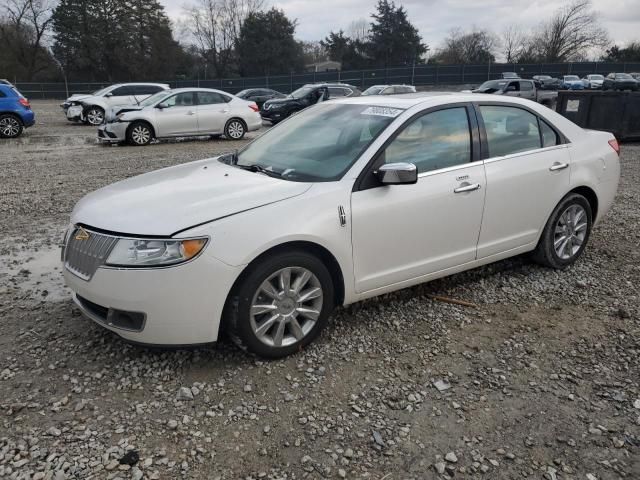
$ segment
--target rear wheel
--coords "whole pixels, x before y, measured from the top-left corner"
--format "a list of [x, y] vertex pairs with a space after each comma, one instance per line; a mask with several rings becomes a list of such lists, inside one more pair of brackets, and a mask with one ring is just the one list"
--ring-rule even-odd
[[103, 109], [99, 107], [93, 106], [88, 109], [85, 115], [86, 120], [89, 124], [94, 126], [98, 126], [104, 123], [105, 117], [105, 113]]
[[592, 226], [592, 209], [586, 198], [576, 193], [572, 193], [566, 196], [555, 208], [546, 225], [538, 245], [534, 253], [534, 259], [541, 264], [552, 268], [561, 269], [565, 268], [572, 264], [580, 257], [588, 242]]
[[127, 131], [127, 139], [129, 144], [136, 146], [143, 146], [148, 145], [151, 141], [153, 137], [153, 132], [151, 126], [145, 122], [134, 122]]
[[24, 125], [20, 119], [14, 115], [10, 114], [2, 114], [0, 117], [0, 137], [5, 138], [15, 138], [21, 135], [24, 129]]
[[228, 301], [225, 311], [225, 324], [232, 339], [238, 346], [258, 355], [269, 358], [279, 358], [298, 351], [316, 338], [327, 322], [328, 317], [334, 307], [334, 288], [329, 271], [318, 258], [305, 252], [290, 252], [275, 255], [265, 259], [257, 264], [244, 276]]
[[227, 122], [224, 130], [226, 138], [233, 140], [239, 140], [243, 138], [246, 132], [245, 126], [243, 122], [237, 119], [232, 119]]

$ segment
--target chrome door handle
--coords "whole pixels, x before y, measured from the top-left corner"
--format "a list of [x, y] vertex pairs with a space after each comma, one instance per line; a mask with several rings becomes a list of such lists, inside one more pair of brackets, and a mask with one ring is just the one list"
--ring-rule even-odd
[[559, 163], [555, 162], [549, 169], [551, 171], [555, 171], [562, 170], [568, 167], [570, 165], [567, 163]]
[[474, 184], [471, 184], [463, 185], [455, 189], [454, 188], [454, 193], [461, 193], [473, 191], [477, 190], [481, 188], [481, 185], [478, 183]]

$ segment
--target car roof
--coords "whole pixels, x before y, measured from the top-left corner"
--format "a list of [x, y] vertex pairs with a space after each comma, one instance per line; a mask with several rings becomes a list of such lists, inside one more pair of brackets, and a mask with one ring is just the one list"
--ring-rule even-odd
[[129, 82], [125, 83], [119, 83], [111, 85], [109, 86], [111, 87], [128, 86], [153, 86], [166, 87], [170, 87], [170, 85], [165, 83], [140, 82]]
[[233, 95], [233, 94], [220, 90], [216, 89], [196, 87], [184, 87], [182, 88], [171, 89], [166, 92], [176, 93], [189, 92], [212, 92], [219, 93], [227, 95]]

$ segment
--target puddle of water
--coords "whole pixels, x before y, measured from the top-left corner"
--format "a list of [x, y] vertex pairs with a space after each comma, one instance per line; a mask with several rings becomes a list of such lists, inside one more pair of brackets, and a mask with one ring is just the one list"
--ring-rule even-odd
[[22, 291], [31, 295], [33, 300], [60, 301], [70, 299], [71, 292], [64, 284], [60, 259], [60, 250], [58, 246], [43, 248], [35, 252], [21, 251], [8, 255], [0, 256], [0, 285], [17, 288]]

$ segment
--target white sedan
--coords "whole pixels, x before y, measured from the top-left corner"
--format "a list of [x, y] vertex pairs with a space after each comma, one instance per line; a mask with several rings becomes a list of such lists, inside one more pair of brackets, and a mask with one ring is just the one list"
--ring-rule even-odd
[[207, 136], [216, 137], [223, 135], [232, 140], [241, 140], [248, 131], [258, 130], [263, 125], [256, 102], [244, 100], [219, 90], [199, 88], [182, 88], [159, 92], [137, 105], [117, 107], [107, 115], [106, 122], [98, 128], [98, 140], [103, 143], [128, 143], [135, 146], [146, 146], [154, 139], [194, 136]]
[[399, 97], [361, 97], [325, 102], [305, 110], [262, 135], [239, 152], [159, 170], [113, 184], [84, 197], [74, 209], [63, 252], [64, 274], [77, 305], [88, 317], [130, 341], [168, 346], [214, 342], [223, 328], [241, 347], [264, 357], [280, 357], [297, 351], [317, 337], [335, 306], [344, 305], [527, 252], [543, 265], [561, 270], [576, 261], [585, 250], [593, 225], [603, 218], [612, 205], [619, 181], [618, 145], [612, 134], [584, 130], [547, 108], [526, 100], [475, 94], [418, 94]]

